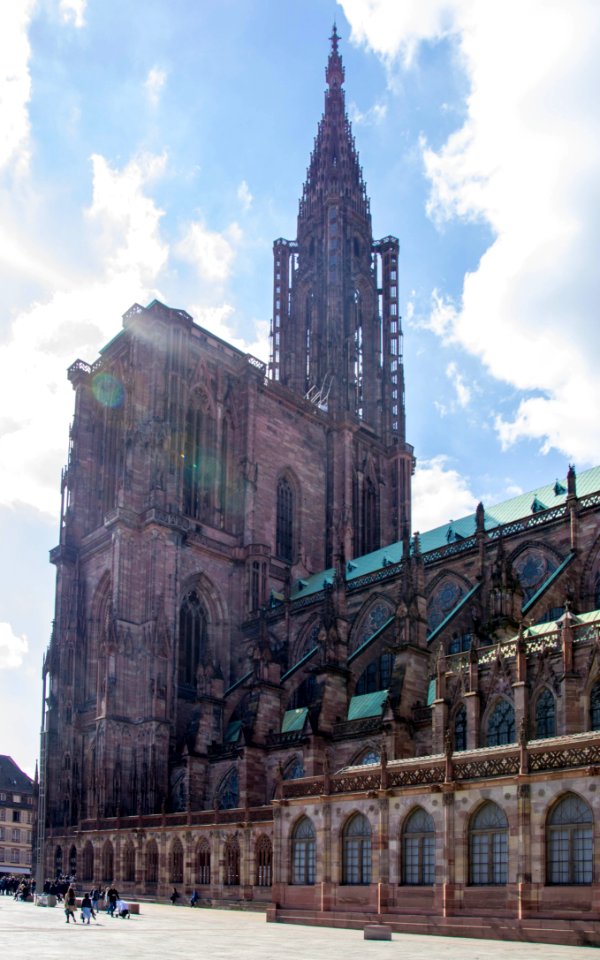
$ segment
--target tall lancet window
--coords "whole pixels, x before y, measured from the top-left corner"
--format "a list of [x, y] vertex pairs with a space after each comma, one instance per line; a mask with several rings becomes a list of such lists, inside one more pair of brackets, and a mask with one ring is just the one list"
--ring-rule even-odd
[[[355, 401], [355, 411], [358, 417], [362, 420], [364, 414], [363, 405], [363, 344], [362, 311], [360, 293], [357, 289], [354, 293], [354, 355], [353, 359], [354, 369]], [[355, 246], [358, 242], [355, 237]]]
[[191, 590], [184, 599], [180, 610], [179, 633], [178, 682], [179, 688], [195, 689], [197, 669], [200, 663], [204, 660], [207, 650], [207, 618], [205, 610], [195, 590]]
[[293, 562], [294, 536], [294, 499], [292, 487], [286, 477], [281, 477], [278, 483], [277, 490], [276, 537], [276, 553], [279, 558], [289, 563]]
[[379, 517], [376, 487], [369, 477], [364, 483], [363, 494], [363, 553], [368, 553], [379, 548], [380, 544], [379, 539]]
[[205, 397], [197, 393], [193, 398], [187, 414], [184, 450], [184, 512], [191, 517], [213, 523], [216, 470], [217, 461], [216, 452], [216, 423]]

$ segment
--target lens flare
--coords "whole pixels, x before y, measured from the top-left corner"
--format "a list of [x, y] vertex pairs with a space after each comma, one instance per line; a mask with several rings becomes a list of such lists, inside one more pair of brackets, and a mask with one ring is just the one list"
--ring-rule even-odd
[[92, 384], [92, 392], [97, 402], [101, 405], [107, 408], [117, 408], [123, 406], [124, 396], [124, 388], [120, 381], [110, 374], [106, 373], [99, 373], [94, 378]]

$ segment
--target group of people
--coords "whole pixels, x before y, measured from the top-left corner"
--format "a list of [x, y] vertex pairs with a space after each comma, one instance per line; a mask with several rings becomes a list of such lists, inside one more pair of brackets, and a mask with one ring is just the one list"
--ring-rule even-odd
[[[177, 905], [178, 901], [181, 899], [181, 895], [175, 886], [173, 889], [169, 899], [173, 905]], [[191, 907], [195, 907], [198, 902], [199, 902], [200, 898], [198, 891], [194, 889], [190, 898], [189, 902]]]
[[[117, 889], [112, 885], [103, 892], [96, 888], [84, 894], [81, 899], [81, 922], [89, 925], [92, 919], [96, 920], [99, 907], [100, 899], [104, 899], [104, 907], [108, 916], [129, 919], [131, 914], [128, 903], [121, 898]], [[72, 920], [76, 923], [77, 898], [74, 885], [70, 884], [64, 898], [66, 922], [68, 923]]]
[[15, 900], [26, 900], [35, 893], [35, 881], [29, 877], [9, 876], [2, 876], [0, 879], [0, 894], [5, 895], [12, 895]]

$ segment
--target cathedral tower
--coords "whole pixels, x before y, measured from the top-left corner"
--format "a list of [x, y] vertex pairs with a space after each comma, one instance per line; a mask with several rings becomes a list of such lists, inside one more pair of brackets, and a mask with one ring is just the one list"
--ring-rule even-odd
[[[270, 377], [329, 413], [339, 443], [333, 443], [331, 454], [337, 457], [337, 473], [330, 463], [329, 477], [332, 500], [329, 519], [339, 531], [330, 533], [329, 561], [341, 526], [346, 557], [368, 552], [386, 542], [401, 538], [410, 527], [410, 479], [412, 468], [412, 450], [405, 441], [404, 375], [402, 357], [402, 335], [398, 304], [398, 240], [391, 236], [373, 241], [369, 199], [345, 106], [344, 69], [338, 48], [339, 38], [334, 25], [326, 74], [325, 108], [318, 129], [299, 206], [296, 240], [277, 239], [274, 244], [274, 285]], [[352, 476], [348, 476], [348, 434], [352, 435]], [[347, 433], [340, 445], [340, 433]]]

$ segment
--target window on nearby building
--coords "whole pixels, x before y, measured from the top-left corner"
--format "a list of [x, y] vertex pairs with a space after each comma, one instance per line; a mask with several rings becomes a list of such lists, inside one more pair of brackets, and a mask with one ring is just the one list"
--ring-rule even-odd
[[279, 558], [289, 563], [293, 562], [294, 548], [294, 540], [293, 536], [294, 524], [294, 500], [292, 488], [288, 480], [284, 476], [278, 481], [277, 490], [276, 529], [276, 553]]
[[239, 784], [237, 770], [233, 769], [223, 780], [219, 789], [217, 798], [218, 804], [218, 809], [222, 810], [238, 808], [239, 804]]
[[134, 845], [131, 841], [127, 841], [124, 847], [123, 854], [123, 880], [128, 883], [135, 882], [135, 849]]
[[7, 800], [7, 796], [5, 792], [0, 792], [0, 801], [5, 801]]
[[0, 808], [0, 820], [5, 821], [6, 819], [6, 809], [2, 808]]
[[430, 885], [434, 884], [435, 864], [435, 830], [432, 817], [422, 808], [417, 808], [410, 815], [405, 822], [402, 834], [402, 883], [409, 885]]
[[0, 863], [6, 862], [5, 861], [5, 851], [4, 847], [0, 847]]
[[21, 831], [18, 829], [13, 829], [12, 832], [12, 841], [18, 843], [22, 842], [21, 841]]
[[515, 720], [514, 709], [511, 703], [505, 699], [500, 699], [497, 702], [488, 720], [487, 739], [487, 746], [494, 746], [503, 745], [515, 742], [516, 738]]
[[11, 852], [11, 863], [14, 864], [19, 864], [20, 862], [20, 852], [18, 848], [13, 848]]
[[4, 841], [5, 839], [5, 829], [2, 827], [0, 827], [0, 841]]
[[209, 841], [203, 837], [196, 846], [195, 869], [196, 882], [201, 885], [208, 885], [211, 881], [211, 858]]
[[235, 838], [230, 838], [225, 842], [224, 853], [224, 886], [236, 886], [240, 884], [240, 849], [238, 840]]
[[19, 794], [13, 794], [13, 802], [16, 804], [20, 804], [21, 802], [21, 795]]
[[590, 726], [591, 730], [600, 730], [600, 681], [597, 681], [592, 688], [590, 698]]
[[291, 846], [292, 884], [311, 885], [315, 883], [316, 872], [315, 868], [316, 860], [316, 838], [314, 826], [309, 818], [303, 816], [296, 824], [292, 834]]
[[548, 818], [547, 833], [547, 883], [552, 884], [575, 885], [593, 883], [593, 818], [591, 809], [582, 799], [573, 794], [567, 794], [553, 807]]
[[12, 822], [13, 822], [17, 823], [21, 821], [21, 812], [17, 810], [13, 810], [12, 813]]
[[394, 661], [394, 655], [385, 651], [376, 659], [371, 662], [362, 673], [356, 685], [355, 694], [360, 695], [387, 689], [390, 685]]
[[158, 866], [159, 862], [158, 847], [154, 840], [150, 840], [146, 845], [145, 858], [145, 876], [147, 884], [156, 884], [158, 881]]
[[265, 835], [261, 835], [257, 841], [255, 850], [256, 854], [256, 886], [269, 887], [272, 885], [272, 846], [270, 838]]
[[205, 657], [207, 652], [207, 615], [196, 590], [191, 590], [185, 598], [180, 609], [179, 632], [178, 682], [180, 688], [196, 689], [196, 676], [198, 667]]
[[470, 883], [474, 885], [503, 885], [507, 883], [508, 847], [508, 822], [504, 813], [495, 803], [489, 801], [482, 805], [471, 820], [469, 834]]
[[535, 712], [535, 736], [539, 739], [552, 737], [556, 735], [556, 710], [555, 699], [550, 690], [546, 689], [540, 694], [537, 700]]
[[465, 705], [461, 704], [455, 713], [454, 722], [454, 737], [453, 748], [455, 752], [460, 752], [467, 749], [467, 714]]
[[371, 828], [369, 822], [363, 814], [354, 814], [347, 823], [344, 828], [342, 840], [343, 844], [342, 859], [342, 883], [352, 885], [365, 885], [371, 883]]
[[171, 883], [183, 883], [183, 847], [181, 841], [176, 837], [172, 843], [169, 858], [169, 879]]

